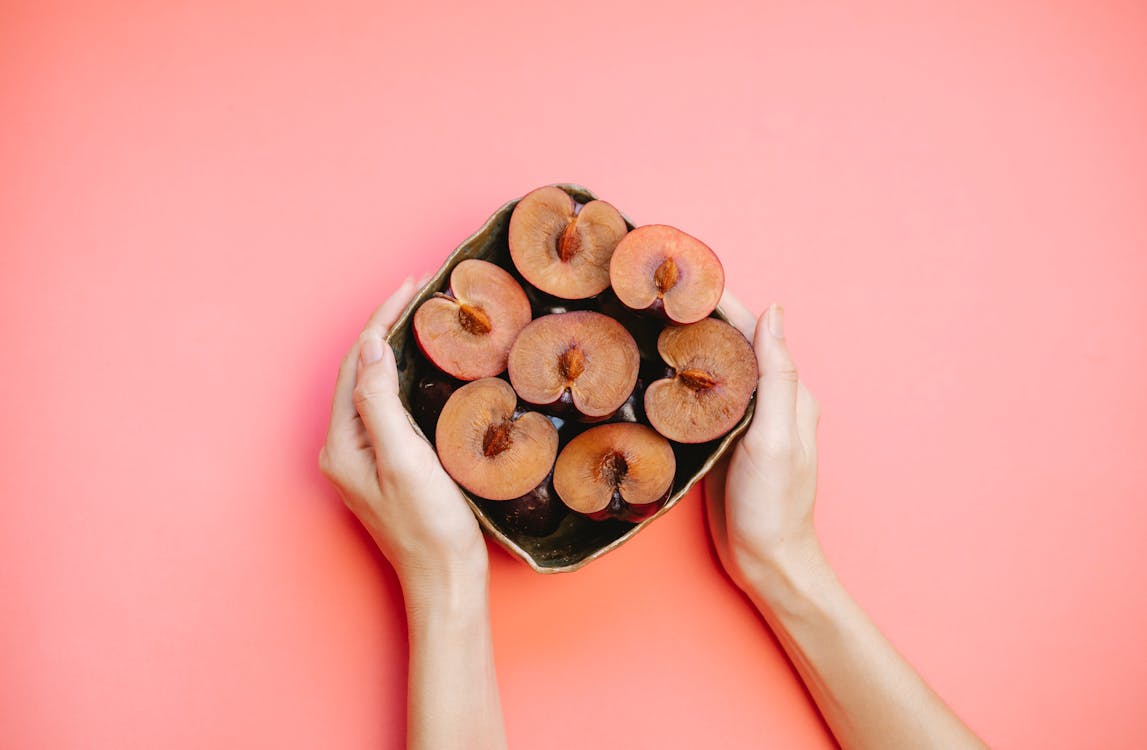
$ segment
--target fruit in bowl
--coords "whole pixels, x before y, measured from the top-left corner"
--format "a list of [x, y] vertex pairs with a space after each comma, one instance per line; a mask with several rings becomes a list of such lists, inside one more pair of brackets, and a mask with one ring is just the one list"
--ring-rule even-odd
[[702, 443], [718, 438], [732, 429], [744, 415], [758, 380], [757, 362], [752, 347], [739, 330], [728, 323], [714, 318], [706, 318], [688, 325], [666, 328], [658, 338], [658, 351], [668, 367], [667, 377], [650, 383], [644, 394], [645, 412], [651, 426], [666, 438], [682, 443]]
[[717, 304], [724, 288], [724, 268], [714, 252], [698, 239], [664, 224], [636, 227], [610, 204], [578, 186], [551, 184], [505, 205], [456, 250], [395, 324], [388, 337], [399, 366], [400, 396], [414, 423], [434, 446], [445, 469], [456, 480], [485, 530], [504, 547], [539, 572], [573, 571], [624, 543], [682, 499], [749, 424], [758, 372], [750, 343], [727, 320]]
[[508, 374], [514, 389], [526, 402], [551, 409], [557, 416], [573, 416], [584, 421], [597, 421], [612, 416], [630, 396], [636, 383], [640, 362], [637, 344], [622, 324], [604, 314], [588, 311], [574, 311], [537, 318], [521, 331], [509, 353]]
[[445, 292], [438, 292], [419, 307], [414, 317], [415, 336], [425, 356], [442, 371], [458, 379], [468, 381], [500, 374], [506, 367], [507, 356], [519, 333], [531, 320], [530, 304], [523, 289], [510, 274], [495, 264], [471, 258], [460, 263], [451, 272], [449, 289]]
[[558, 445], [557, 431], [552, 422], [540, 413], [519, 410], [517, 396], [506, 381], [496, 378], [483, 378], [463, 386], [453, 393], [444, 406], [437, 422], [435, 444], [440, 461], [444, 468], [459, 485], [479, 497], [491, 500], [511, 500], [525, 495], [544, 481], [553, 467]]
[[676, 459], [669, 441], [644, 425], [628, 422], [619, 422], [592, 427], [572, 440], [558, 456], [554, 469], [554, 487], [561, 500], [572, 510], [598, 520], [612, 517], [626, 521], [637, 522], [652, 516], [669, 496], [676, 470]]
[[508, 239], [509, 250], [515, 266], [527, 281], [545, 294], [564, 299], [579, 299], [596, 296], [610, 286], [610, 259], [618, 243], [627, 232], [627, 225], [620, 213], [610, 204], [596, 199], [582, 203], [557, 186], [546, 186], [533, 191], [522, 198], [513, 211], [509, 224]]
[[716, 254], [705, 244], [680, 230], [665, 225], [651, 225], [638, 228], [626, 235], [617, 246], [610, 262], [610, 283], [619, 300], [630, 308], [655, 312], [678, 324], [694, 323], [708, 317], [716, 308], [724, 289], [724, 269]]

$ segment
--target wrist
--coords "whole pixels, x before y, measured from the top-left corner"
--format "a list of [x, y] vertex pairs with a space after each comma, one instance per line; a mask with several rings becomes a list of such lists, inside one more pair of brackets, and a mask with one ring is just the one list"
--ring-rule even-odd
[[484, 588], [488, 573], [488, 556], [485, 540], [479, 531], [464, 539], [423, 540], [404, 537], [388, 539], [368, 524], [372, 537], [395, 571], [406, 598], [439, 598], [462, 589], [473, 589], [479, 582]]
[[488, 564], [484, 557], [466, 563], [428, 566], [407, 565], [397, 571], [408, 613], [412, 616], [416, 614], [441, 615], [455, 617], [470, 611], [483, 610], [488, 607]]
[[779, 613], [794, 610], [810, 600], [817, 589], [835, 576], [814, 532], [810, 531], [774, 546], [756, 557], [744, 570], [744, 590], [761, 611]]

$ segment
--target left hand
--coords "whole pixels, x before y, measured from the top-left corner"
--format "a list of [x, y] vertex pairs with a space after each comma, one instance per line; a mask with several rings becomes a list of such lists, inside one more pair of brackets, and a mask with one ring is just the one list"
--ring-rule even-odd
[[358, 340], [343, 360], [337, 379], [328, 434], [319, 456], [319, 467], [338, 490], [348, 508], [359, 518], [395, 569], [404, 590], [434, 586], [466, 576], [486, 576], [488, 562], [486, 549], [479, 525], [455, 483], [444, 471], [433, 448], [411, 426], [398, 396], [398, 378], [394, 353], [383, 339], [417, 288], [409, 278], [372, 316]]
[[748, 429], [727, 457], [710, 470], [703, 483], [710, 531], [719, 559], [734, 582], [746, 592], [768, 596], [771, 582], [788, 580], [819, 558], [819, 545], [813, 523], [817, 470], [816, 432], [820, 409], [816, 400], [800, 380], [783, 337], [783, 311], [775, 304], [758, 320], [726, 290], [721, 303], [723, 311], [753, 344], [760, 370], [755, 413]]

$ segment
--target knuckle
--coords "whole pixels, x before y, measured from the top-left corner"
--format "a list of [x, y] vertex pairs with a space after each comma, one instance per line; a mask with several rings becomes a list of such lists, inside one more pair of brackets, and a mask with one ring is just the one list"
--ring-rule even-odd
[[787, 383], [795, 383], [799, 381], [799, 373], [794, 363], [790, 360], [786, 360], [779, 363], [764, 374], [766, 379], [772, 378]]
[[387, 378], [384, 373], [365, 371], [360, 373], [353, 389], [353, 399], [356, 404], [377, 404], [396, 396], [396, 386], [392, 378]]
[[401, 485], [423, 482], [428, 474], [425, 464], [405, 450], [389, 451], [384, 462], [380, 462], [378, 466], [378, 472], [380, 480]]
[[355, 385], [353, 392], [353, 399], [356, 404], [367, 404], [373, 402], [376, 398], [378, 394], [378, 390], [369, 383], [361, 381]]
[[746, 435], [746, 448], [762, 463], [774, 462], [778, 460], [788, 460], [794, 452], [794, 442], [791, 435], [786, 432], [771, 430], [765, 430], [761, 434]]
[[337, 481], [341, 474], [341, 465], [332, 451], [325, 444], [320, 451], [318, 459], [318, 463], [320, 470], [325, 477], [332, 481]]
[[790, 459], [794, 452], [794, 445], [792, 440], [787, 436], [766, 436], [761, 447], [766, 461], [786, 461]]

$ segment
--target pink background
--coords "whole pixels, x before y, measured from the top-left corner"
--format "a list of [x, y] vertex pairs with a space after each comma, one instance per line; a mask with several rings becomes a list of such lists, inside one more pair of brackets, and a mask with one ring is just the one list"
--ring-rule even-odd
[[[639, 221], [673, 223], [708, 241], [725, 260], [732, 289], [758, 310], [774, 299], [786, 303], [791, 347], [824, 408], [819, 529], [844, 581], [925, 677], [993, 745], [1005, 748], [1132, 748], [1146, 745], [1147, 557], [1147, 11], [1141, 3], [1040, 2], [866, 3], [568, 3], [190, 2], [5, 2], [0, 5], [0, 551], [0, 747], [13, 748], [387, 747], [400, 743], [404, 714], [405, 634], [394, 578], [315, 468], [337, 362], [370, 311], [403, 277], [431, 270], [501, 203], [547, 181], [581, 181]], [[494, 548], [492, 594], [499, 677], [514, 747], [826, 747], [832, 743], [783, 654], [710, 557], [697, 494], [625, 547], [572, 576], [541, 577]]]

